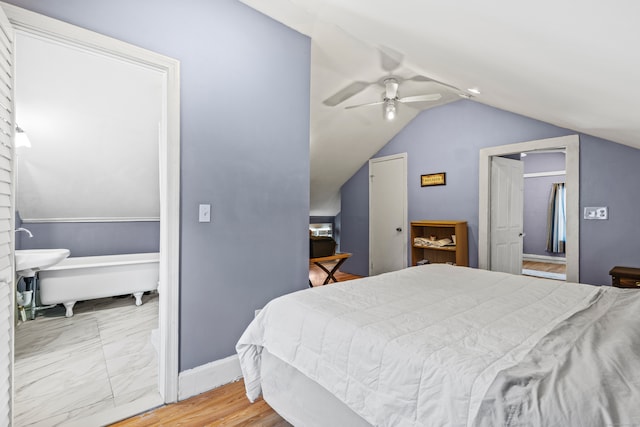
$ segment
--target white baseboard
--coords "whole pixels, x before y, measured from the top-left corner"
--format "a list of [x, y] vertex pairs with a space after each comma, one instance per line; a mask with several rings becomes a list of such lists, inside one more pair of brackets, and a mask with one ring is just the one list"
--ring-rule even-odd
[[530, 254], [523, 254], [523, 260], [525, 261], [544, 262], [558, 264], [566, 264], [566, 257], [556, 257], [544, 255]]
[[237, 355], [233, 355], [226, 358], [214, 361], [179, 373], [178, 396], [178, 400], [184, 400], [188, 398], [238, 380], [242, 377], [242, 373]]

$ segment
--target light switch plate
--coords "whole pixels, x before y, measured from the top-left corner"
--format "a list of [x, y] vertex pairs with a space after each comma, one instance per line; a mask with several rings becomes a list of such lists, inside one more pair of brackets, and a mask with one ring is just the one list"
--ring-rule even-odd
[[608, 219], [608, 207], [584, 207], [584, 219], [597, 219], [604, 220]]
[[199, 222], [210, 222], [211, 220], [211, 205], [209, 204], [200, 204], [199, 207]]

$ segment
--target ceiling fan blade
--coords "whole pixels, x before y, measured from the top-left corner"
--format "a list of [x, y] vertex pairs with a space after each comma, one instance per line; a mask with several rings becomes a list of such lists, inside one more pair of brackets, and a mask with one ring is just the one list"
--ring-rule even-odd
[[407, 79], [405, 80], [416, 81], [425, 82], [429, 81], [433, 81], [433, 80], [425, 76], [419, 75], [417, 75]]
[[363, 104], [353, 105], [345, 107], [345, 109], [350, 109], [367, 106], [379, 105], [384, 104], [385, 101], [377, 101], [379, 102], [375, 102]]
[[323, 101], [323, 104], [332, 107], [337, 105], [366, 89], [371, 83], [366, 82], [362, 81], [355, 81], [328, 98]]
[[458, 88], [443, 82], [424, 76], [420, 75], [417, 75], [410, 78], [406, 79], [407, 80], [423, 82], [433, 82], [444, 86], [452, 89], [456, 91], [460, 92], [460, 89]]
[[382, 69], [390, 73], [397, 69], [401, 65], [403, 58], [402, 54], [390, 48], [381, 46], [379, 48], [381, 64]]
[[404, 103], [421, 102], [435, 101], [439, 100], [442, 96], [438, 93], [434, 93], [436, 94], [431, 94], [412, 96], [407, 97], [398, 99], [398, 102]]

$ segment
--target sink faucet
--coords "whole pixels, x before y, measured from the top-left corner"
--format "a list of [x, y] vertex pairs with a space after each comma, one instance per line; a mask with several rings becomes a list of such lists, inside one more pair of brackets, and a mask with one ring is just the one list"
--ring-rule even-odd
[[34, 235], [30, 232], [31, 231], [25, 228], [21, 227], [16, 229], [15, 230], [16, 233], [21, 231], [25, 232], [28, 236], [30, 238], [34, 237], [32, 236]]

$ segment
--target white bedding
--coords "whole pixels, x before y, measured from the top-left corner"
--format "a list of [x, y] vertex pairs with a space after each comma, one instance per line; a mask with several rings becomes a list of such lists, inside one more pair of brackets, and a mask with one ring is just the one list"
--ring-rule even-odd
[[381, 426], [417, 426], [472, 425], [482, 403], [484, 420], [508, 418], [497, 409], [489, 409], [483, 400], [489, 389], [496, 395], [494, 381], [499, 373], [528, 360], [528, 355], [540, 341], [565, 320], [594, 304], [610, 289], [438, 264], [432, 264], [354, 281], [339, 283], [289, 294], [271, 301], [249, 326], [238, 342], [237, 347], [249, 399], [253, 401], [260, 395], [260, 355], [263, 348], [323, 386], [371, 424]]

